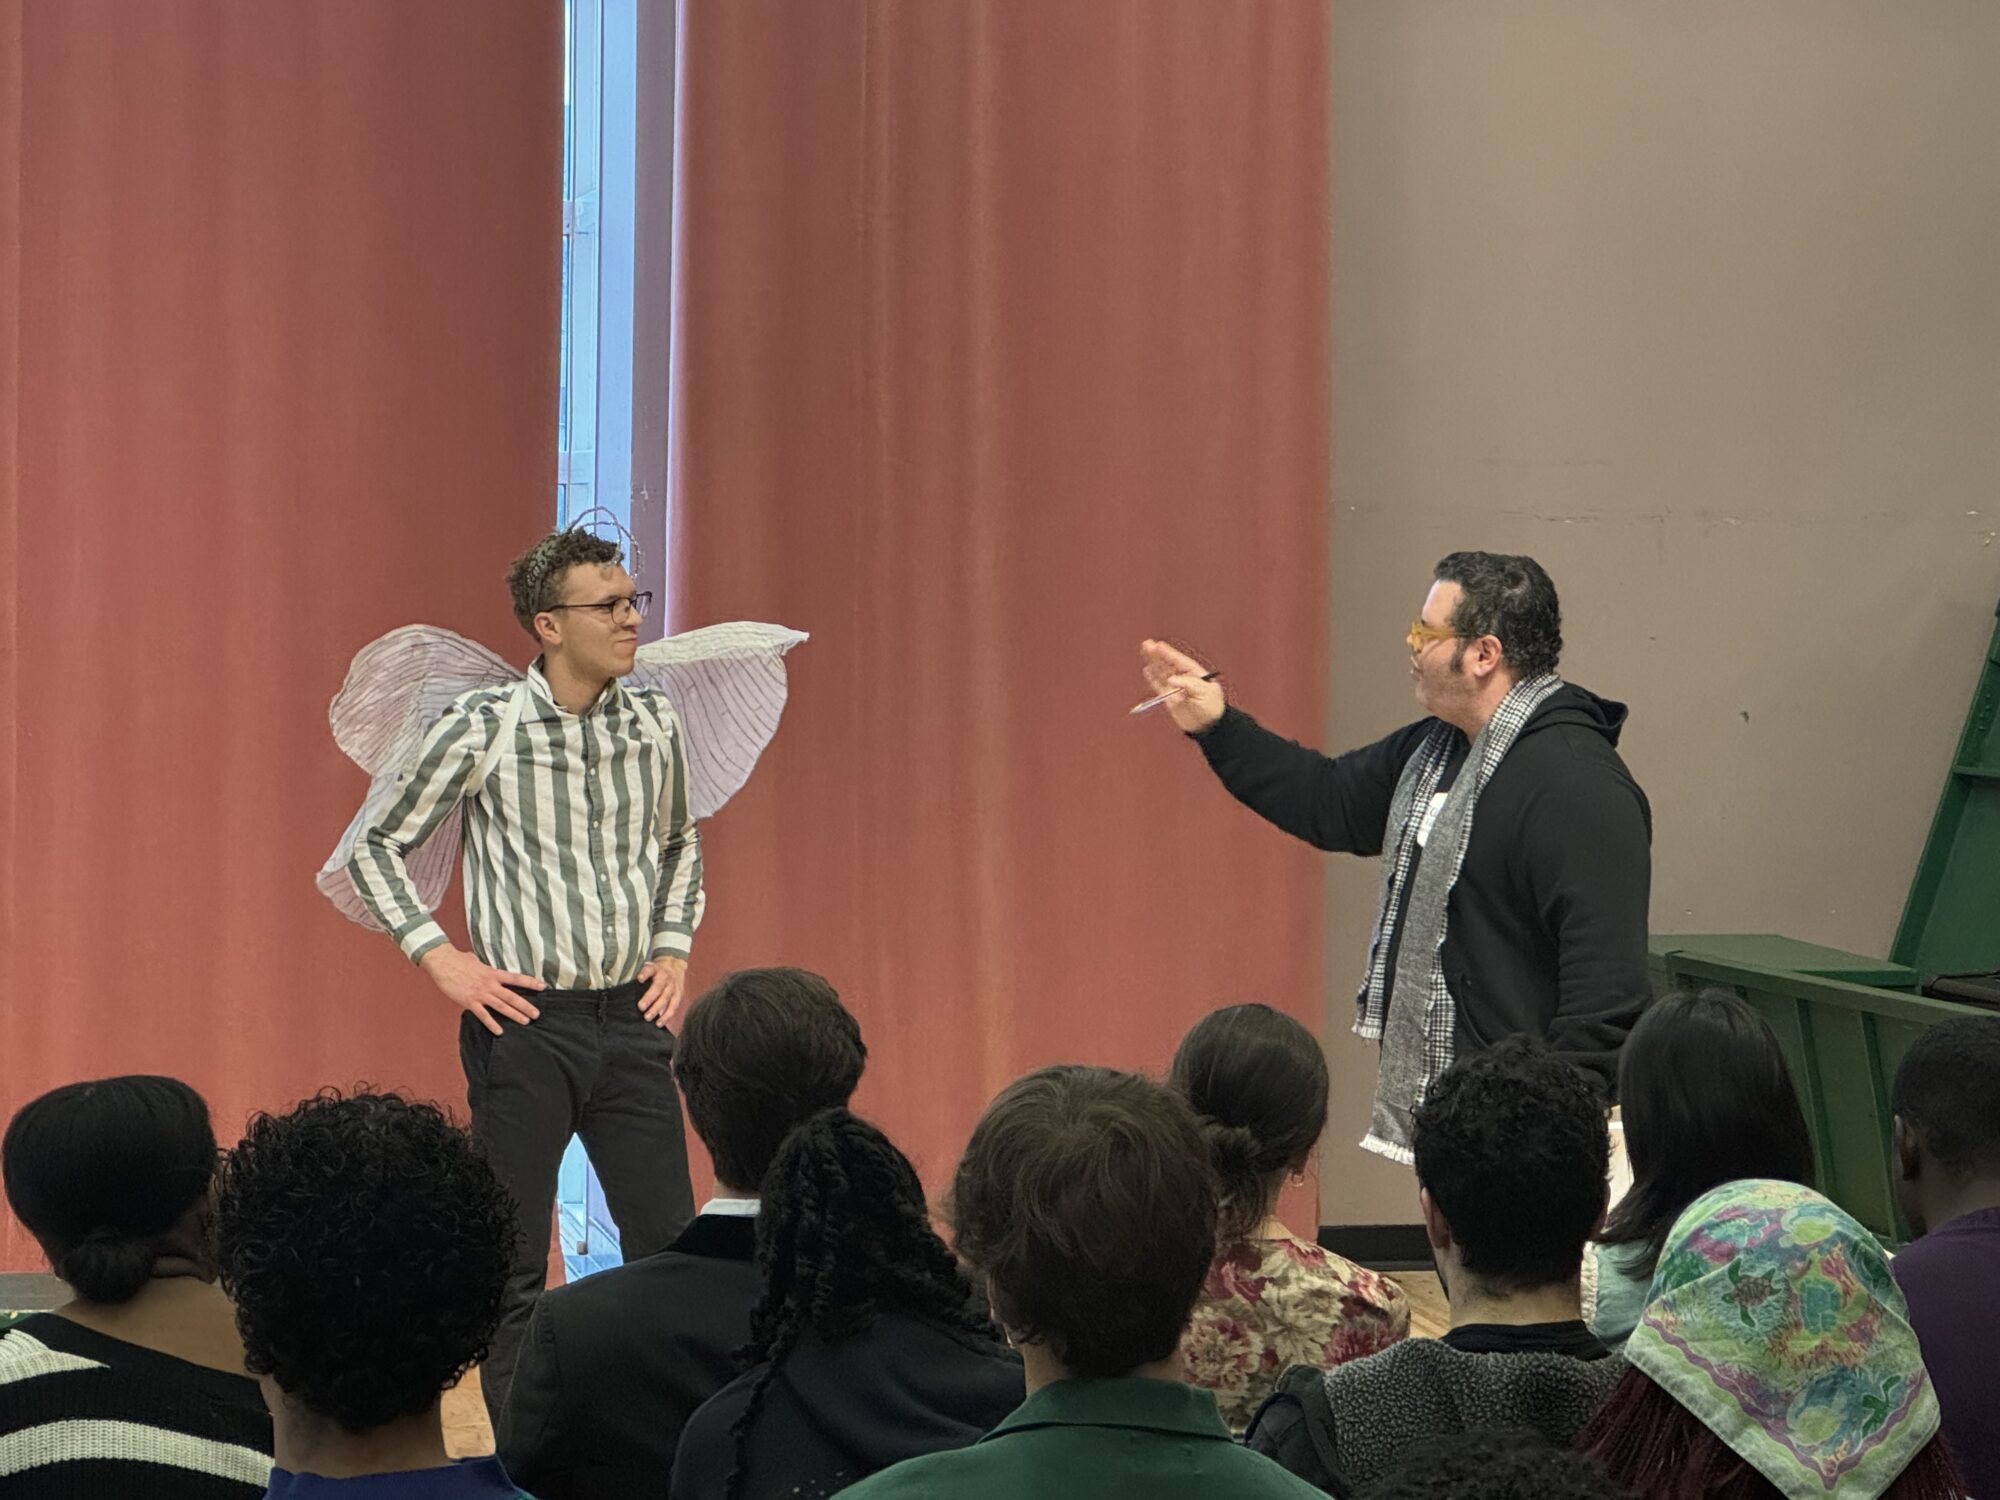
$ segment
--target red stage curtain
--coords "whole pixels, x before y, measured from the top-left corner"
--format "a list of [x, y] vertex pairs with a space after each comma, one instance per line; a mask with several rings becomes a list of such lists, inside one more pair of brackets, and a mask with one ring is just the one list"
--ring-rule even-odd
[[[328, 737], [324, 709], [356, 647], [389, 627], [422, 619], [525, 656], [501, 586], [505, 562], [553, 516], [562, 123], [561, 0], [0, 0], [0, 1112], [55, 1083], [127, 1070], [177, 1073], [207, 1093], [226, 1141], [251, 1107], [282, 1105], [327, 1083], [363, 1080], [462, 1101], [454, 1011], [381, 939], [341, 920], [311, 882], [365, 786]], [[0, 1267], [37, 1265], [33, 1242], [7, 1220]]]
[[[765, 617], [814, 632], [793, 658], [793, 707], [754, 783], [706, 832], [710, 911], [697, 952], [697, 983], [738, 964], [793, 962], [825, 971], [860, 1013], [873, 1057], [861, 1102], [940, 1182], [987, 1098], [1018, 1072], [1058, 1059], [1161, 1068], [1182, 1030], [1210, 1007], [1260, 998], [1320, 1024], [1320, 859], [1234, 805], [1166, 721], [1125, 716], [1141, 693], [1135, 647], [1149, 633], [1184, 637], [1222, 665], [1235, 698], [1290, 734], [1315, 738], [1324, 715], [1328, 448], [1328, 13], [1321, 0], [962, 0], [681, 0], [672, 480], [676, 625]], [[1286, 1209], [1299, 1228], [1313, 1219], [1309, 1192]]]

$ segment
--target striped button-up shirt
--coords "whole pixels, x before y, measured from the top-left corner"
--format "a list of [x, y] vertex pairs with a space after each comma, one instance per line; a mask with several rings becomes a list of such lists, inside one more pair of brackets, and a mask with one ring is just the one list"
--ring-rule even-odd
[[[701, 850], [688, 796], [686, 755], [678, 720], [664, 694], [615, 682], [581, 715], [558, 707], [538, 664], [529, 670], [526, 704], [482, 787], [468, 790], [503, 721], [514, 686], [477, 688], [454, 701], [428, 735], [397, 799], [359, 836], [348, 870], [363, 901], [413, 962], [448, 939], [420, 901], [404, 860], [457, 807], [463, 806], [463, 870], [469, 931], [474, 952], [489, 965], [538, 977], [555, 988], [605, 988], [632, 980], [649, 957], [688, 954], [704, 905]], [[653, 723], [633, 701], [642, 694]]]

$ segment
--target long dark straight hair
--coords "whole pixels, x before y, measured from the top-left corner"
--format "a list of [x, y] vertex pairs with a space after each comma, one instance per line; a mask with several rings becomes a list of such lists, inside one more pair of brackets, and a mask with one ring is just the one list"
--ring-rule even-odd
[[1619, 1064], [1619, 1090], [1627, 1148], [1634, 1175], [1633, 1187], [1613, 1211], [1599, 1239], [1602, 1244], [1643, 1246], [1639, 1274], [1651, 1276], [1674, 1221], [1695, 1198], [1724, 1182], [1762, 1177], [1815, 1186], [1814, 1156], [1806, 1122], [1786, 1059], [1769, 1024], [1734, 993], [1712, 988], [1697, 993], [1677, 992], [1662, 997], [1647, 1010], [1626, 1041]]

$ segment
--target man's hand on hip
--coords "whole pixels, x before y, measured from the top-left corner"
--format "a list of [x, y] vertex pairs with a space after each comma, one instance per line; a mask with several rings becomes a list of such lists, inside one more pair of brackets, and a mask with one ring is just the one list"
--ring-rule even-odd
[[638, 1001], [638, 1007], [646, 1019], [663, 1028], [672, 1022], [684, 998], [687, 961], [684, 957], [662, 955], [649, 961], [640, 971], [638, 978], [647, 984], [647, 988]]
[[494, 1012], [522, 1024], [535, 1020], [540, 1013], [535, 1006], [508, 986], [540, 991], [546, 986], [539, 978], [491, 968], [469, 952], [444, 944], [425, 953], [418, 963], [445, 996], [462, 1009], [476, 1016], [484, 1027], [497, 1036], [504, 1031]]

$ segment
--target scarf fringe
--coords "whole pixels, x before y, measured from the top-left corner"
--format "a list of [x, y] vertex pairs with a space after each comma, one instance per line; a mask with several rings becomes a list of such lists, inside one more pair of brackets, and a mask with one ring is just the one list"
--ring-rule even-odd
[[1384, 1139], [1372, 1131], [1359, 1142], [1361, 1148], [1407, 1166], [1414, 1166], [1414, 1151], [1408, 1147], [1399, 1145]]

